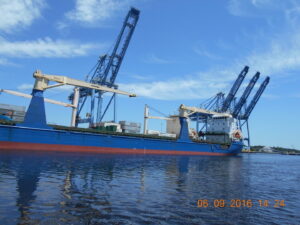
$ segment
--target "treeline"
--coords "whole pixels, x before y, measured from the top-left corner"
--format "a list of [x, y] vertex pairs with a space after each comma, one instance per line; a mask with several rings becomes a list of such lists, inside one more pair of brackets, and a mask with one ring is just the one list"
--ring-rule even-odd
[[[275, 151], [280, 152], [298, 152], [298, 154], [300, 150], [292, 148], [286, 148], [275, 146], [271, 147], [269, 147]], [[251, 151], [259, 151], [261, 149], [265, 147], [266, 146], [257, 145], [255, 146], [251, 146]]]

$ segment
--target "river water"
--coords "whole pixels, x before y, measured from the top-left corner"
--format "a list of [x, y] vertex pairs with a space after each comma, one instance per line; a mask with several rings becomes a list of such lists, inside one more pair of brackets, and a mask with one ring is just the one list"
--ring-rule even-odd
[[0, 224], [173, 224], [300, 224], [300, 156], [269, 154], [244, 154], [235, 157], [181, 156], [154, 156], [112, 155], [95, 155], [46, 153], [0, 152]]

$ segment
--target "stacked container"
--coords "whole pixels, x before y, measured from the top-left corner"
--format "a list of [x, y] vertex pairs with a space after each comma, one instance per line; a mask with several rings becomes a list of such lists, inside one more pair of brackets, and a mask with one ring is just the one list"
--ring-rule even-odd
[[14, 121], [17, 122], [22, 122], [24, 120], [25, 112], [25, 108], [24, 106], [20, 106], [4, 104], [0, 104], [0, 115], [2, 115], [8, 117]]
[[141, 127], [141, 123], [132, 122], [126, 121], [121, 121], [118, 123], [122, 126], [121, 127], [123, 133], [131, 133], [135, 134], [140, 133]]

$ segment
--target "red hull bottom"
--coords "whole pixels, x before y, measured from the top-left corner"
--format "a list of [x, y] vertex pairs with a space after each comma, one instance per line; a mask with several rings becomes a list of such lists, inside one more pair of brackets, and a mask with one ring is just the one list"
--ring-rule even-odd
[[64, 145], [50, 144], [29, 143], [23, 142], [14, 142], [0, 141], [0, 150], [20, 150], [37, 151], [60, 152], [88, 153], [111, 154], [149, 154], [172, 155], [199, 155], [218, 156], [235, 155], [231, 153], [224, 153], [204, 152], [182, 151], [161, 150], [141, 149], [116, 148], [99, 147], [89, 146]]

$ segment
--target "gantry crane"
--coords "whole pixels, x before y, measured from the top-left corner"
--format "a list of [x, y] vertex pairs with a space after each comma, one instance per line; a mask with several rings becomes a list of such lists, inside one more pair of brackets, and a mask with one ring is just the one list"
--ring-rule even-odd
[[[237, 128], [241, 130], [246, 122], [247, 128], [247, 136], [243, 139], [248, 141], [248, 146], [250, 146], [250, 135], [249, 128], [248, 119], [255, 106], [259, 100], [270, 80], [268, 76], [261, 85], [248, 106], [247, 105], [247, 100], [258, 79], [259, 79], [260, 73], [258, 72], [253, 76], [242, 95], [236, 104], [236, 95], [249, 70], [249, 66], [245, 66], [234, 83], [228, 94], [224, 100], [224, 93], [220, 92], [218, 94], [202, 103], [199, 108], [182, 106], [180, 107], [186, 112], [184, 113], [191, 112], [187, 114], [192, 121], [196, 121], [196, 128], [197, 132], [202, 131], [205, 127], [207, 130], [207, 125], [210, 118], [216, 118], [217, 120], [221, 118], [232, 118], [232, 122], [236, 124]], [[200, 130], [199, 128], [199, 123], [204, 124]]]
[[[100, 57], [91, 77], [87, 77], [86, 81], [95, 84], [103, 85], [113, 89], [117, 89], [118, 87], [115, 83], [116, 78], [121, 65], [128, 47], [137, 23], [139, 18], [140, 11], [134, 8], [131, 8], [126, 17], [112, 52], [110, 55], [107, 54]], [[78, 110], [76, 118], [76, 127], [80, 123], [89, 123], [90, 127], [95, 123], [101, 122], [113, 100], [115, 103], [116, 96], [116, 92], [112, 95], [105, 108], [103, 108], [103, 94], [107, 91], [97, 90], [93, 90], [85, 88], [79, 88], [79, 101]], [[90, 112], [88, 117], [84, 118], [80, 118], [80, 114], [81, 114], [84, 106], [87, 102], [87, 97], [91, 98]], [[69, 98], [72, 101], [74, 97], [73, 93]], [[116, 120], [114, 113], [114, 121]], [[114, 108], [114, 112], [117, 110]]]
[[262, 94], [266, 88], [270, 80], [270, 77], [267, 77], [260, 86], [258, 90], [254, 96], [250, 103], [246, 108], [243, 114], [238, 117], [239, 119], [239, 121], [244, 120], [244, 121], [241, 125], [241, 121], [240, 123], [242, 128], [245, 123], [247, 127], [247, 138], [245, 138], [248, 142], [248, 146], [250, 146], [250, 136], [249, 125], [248, 120], [250, 115], [260, 98]]

